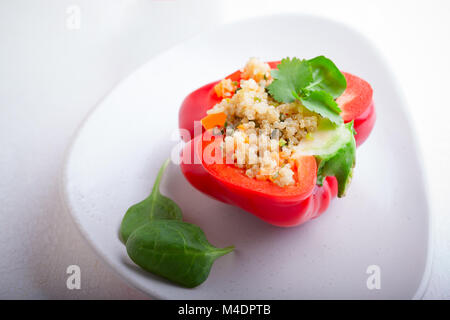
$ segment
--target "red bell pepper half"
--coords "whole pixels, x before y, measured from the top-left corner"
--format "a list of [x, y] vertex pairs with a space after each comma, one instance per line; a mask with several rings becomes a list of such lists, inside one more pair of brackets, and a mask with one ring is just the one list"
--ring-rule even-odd
[[[222, 100], [215, 94], [214, 87], [218, 82], [213, 82], [198, 89], [187, 96], [183, 102], [179, 114], [179, 127], [189, 131], [191, 139], [182, 137], [187, 142], [182, 152], [181, 170], [185, 177], [195, 188], [217, 200], [237, 206], [271, 224], [284, 227], [295, 226], [317, 217], [327, 209], [331, 199], [337, 196], [338, 190], [338, 184], [335, 177], [326, 177], [321, 187], [316, 184], [317, 176], [317, 164], [314, 156], [302, 156], [295, 164], [296, 185], [281, 187], [267, 180], [262, 181], [251, 178], [245, 175], [244, 171], [233, 164], [210, 163], [204, 156], [206, 148], [214, 149], [218, 153], [220, 149], [210, 147], [216, 141], [220, 141], [221, 136], [211, 136], [211, 131], [206, 131], [194, 137], [194, 121], [199, 121], [206, 116], [206, 111]], [[355, 137], [357, 146], [363, 143], [369, 135], [374, 125], [375, 119], [375, 110], [372, 98], [373, 93], [370, 85], [365, 81], [348, 73], [343, 73], [347, 81], [347, 87], [343, 94], [337, 99], [338, 104], [342, 111], [341, 115], [345, 123], [354, 121]], [[239, 81], [241, 77], [240, 70], [226, 77], [234, 81]], [[276, 68], [279, 62], [270, 62], [271, 69]]]

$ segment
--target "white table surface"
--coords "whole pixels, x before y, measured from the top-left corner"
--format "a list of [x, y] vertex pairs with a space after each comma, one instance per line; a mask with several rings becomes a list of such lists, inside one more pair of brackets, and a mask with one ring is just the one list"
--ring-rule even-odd
[[[450, 2], [446, 0], [411, 1], [319, 1], [212, 0], [94, 1], [20, 1], [0, 1], [0, 299], [88, 299], [147, 298], [143, 294], [130, 287], [100, 260], [81, 236], [63, 207], [59, 195], [59, 175], [65, 151], [76, 129], [92, 108], [117, 82], [153, 56], [174, 44], [216, 24], [225, 23], [252, 16], [283, 12], [314, 13], [342, 21], [360, 30], [380, 48], [397, 75], [408, 101], [423, 155], [434, 222], [434, 255], [431, 279], [424, 299], [450, 299], [450, 222], [448, 201], [450, 173], [446, 166], [450, 161], [450, 107], [448, 102], [450, 65]], [[74, 264], [81, 267], [81, 290], [68, 290], [66, 286], [66, 267]], [[71, 29], [66, 20], [73, 11], [65, 12], [72, 4], [80, 9], [80, 29]]]

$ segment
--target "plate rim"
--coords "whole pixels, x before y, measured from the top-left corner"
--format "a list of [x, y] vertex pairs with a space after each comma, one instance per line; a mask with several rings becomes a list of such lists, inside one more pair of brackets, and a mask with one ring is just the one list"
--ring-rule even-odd
[[81, 222], [74, 209], [69, 196], [68, 180], [69, 162], [80, 135], [92, 117], [102, 106], [110, 95], [131, 79], [134, 75], [144, 68], [154, 60], [171, 52], [191, 41], [208, 35], [232, 25], [260, 21], [272, 18], [288, 17], [316, 19], [338, 25], [347, 29], [356, 34], [367, 43], [389, 70], [392, 81], [396, 86], [398, 97], [402, 104], [401, 108], [404, 112], [406, 122], [410, 129], [414, 143], [411, 147], [416, 155], [418, 163], [421, 168], [419, 178], [422, 182], [424, 194], [427, 222], [427, 253], [425, 259], [425, 266], [421, 280], [411, 300], [418, 300], [422, 299], [429, 285], [432, 271], [434, 247], [434, 226], [435, 220], [433, 216], [429, 202], [429, 184], [425, 174], [426, 168], [424, 164], [422, 149], [416, 128], [413, 124], [411, 115], [406, 111], [404, 106], [408, 105], [404, 90], [399, 81], [397, 75], [389, 61], [377, 45], [369, 38], [357, 29], [343, 21], [321, 15], [306, 13], [278, 13], [271, 15], [265, 14], [231, 21], [214, 26], [209, 30], [201, 32], [182, 41], [156, 54], [132, 70], [113, 85], [89, 110], [75, 130], [64, 153], [62, 164], [60, 168], [58, 193], [64, 209], [70, 215], [73, 222], [87, 244], [104, 263], [112, 271], [129, 285], [150, 298], [157, 299], [171, 299], [145, 287], [124, 273], [120, 272], [116, 267], [114, 262], [108, 258], [94, 242]]

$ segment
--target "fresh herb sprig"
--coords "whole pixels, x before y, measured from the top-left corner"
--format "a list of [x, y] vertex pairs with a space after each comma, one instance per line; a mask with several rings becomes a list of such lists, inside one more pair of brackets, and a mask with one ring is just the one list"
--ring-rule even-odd
[[309, 60], [301, 60], [297, 58], [286, 58], [282, 60], [277, 69], [272, 70], [271, 74], [274, 79], [267, 89], [269, 93], [276, 101], [284, 103], [290, 103], [297, 100], [301, 102], [304, 107], [309, 110], [317, 113], [338, 125], [344, 122], [339, 115], [341, 111], [335, 100], [338, 97], [345, 91], [347, 85], [345, 77], [339, 70], [331, 60], [323, 56], [319, 56]]
[[216, 248], [208, 242], [203, 231], [197, 226], [182, 221], [182, 211], [174, 201], [160, 193], [160, 185], [163, 174], [169, 163], [168, 159], [160, 169], [149, 197], [129, 208], [122, 221], [120, 229], [120, 238], [125, 245], [129, 256], [135, 263], [145, 270], [189, 288], [197, 286], [204, 282], [208, 276], [213, 262], [218, 258], [232, 251], [235, 247]]

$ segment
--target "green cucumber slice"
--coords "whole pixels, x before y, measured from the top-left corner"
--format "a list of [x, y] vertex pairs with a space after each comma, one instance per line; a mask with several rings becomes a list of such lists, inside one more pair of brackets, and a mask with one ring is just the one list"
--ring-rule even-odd
[[335, 127], [331, 126], [319, 126], [318, 130], [314, 132], [307, 138], [303, 139], [296, 148], [296, 153], [300, 155], [311, 155], [315, 156], [318, 166], [318, 172], [317, 183], [321, 186], [326, 176], [335, 176], [338, 183], [338, 197], [343, 197], [351, 181], [353, 170], [355, 165], [356, 145], [354, 135], [353, 122], [352, 122]]

